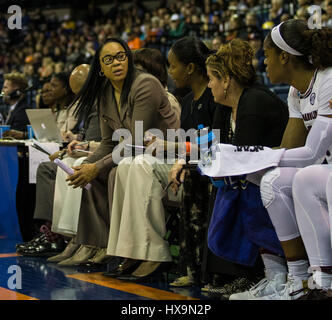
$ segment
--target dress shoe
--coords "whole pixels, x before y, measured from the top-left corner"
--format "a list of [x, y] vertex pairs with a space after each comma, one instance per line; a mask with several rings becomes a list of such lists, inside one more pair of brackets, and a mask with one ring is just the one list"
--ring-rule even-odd
[[114, 269], [114, 271], [104, 273], [103, 275], [111, 277], [118, 277], [124, 275], [130, 275], [133, 271], [137, 269], [137, 268], [141, 262], [141, 260], [137, 260], [126, 258]]
[[31, 248], [38, 243], [40, 243], [45, 242], [46, 238], [45, 234], [44, 233], [40, 233], [38, 236], [27, 242], [22, 243], [18, 244], [15, 245], [16, 251], [19, 252], [21, 250], [23, 250], [29, 247]]
[[67, 245], [64, 251], [57, 255], [49, 258], [46, 260], [49, 262], [54, 262], [56, 263], [64, 260], [69, 258], [73, 256], [80, 246], [80, 244], [76, 244], [75, 242], [75, 238], [72, 238], [68, 244]]
[[50, 257], [58, 254], [64, 250], [65, 245], [62, 239], [60, 241], [54, 242], [45, 241], [41, 243], [37, 243], [19, 251], [19, 255], [20, 254], [24, 256], [37, 257]]
[[168, 272], [170, 270], [171, 264], [172, 263], [166, 262], [144, 261], [139, 266], [132, 274], [128, 275], [118, 276], [116, 279], [136, 282], [137, 281], [146, 281], [159, 276], [164, 272]]
[[85, 245], [81, 245], [79, 249], [77, 250], [73, 256], [67, 259], [63, 260], [58, 263], [58, 265], [67, 266], [71, 266], [78, 265], [84, 263], [85, 263], [92, 257], [93, 257], [98, 249], [97, 247]]
[[107, 249], [105, 248], [102, 248], [98, 249], [95, 255], [86, 262], [88, 263], [81, 264], [88, 267], [91, 266], [100, 266], [107, 263], [111, 258], [111, 256], [107, 255]]

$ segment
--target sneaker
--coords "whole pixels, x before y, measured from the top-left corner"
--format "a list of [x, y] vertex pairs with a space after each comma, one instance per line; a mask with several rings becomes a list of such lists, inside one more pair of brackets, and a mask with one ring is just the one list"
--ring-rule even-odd
[[256, 298], [256, 300], [296, 300], [305, 295], [308, 291], [307, 280], [303, 280], [294, 276], [290, 274], [288, 274], [288, 278], [286, 283], [282, 285], [282, 289], [280, 290], [275, 290], [275, 292], [271, 294]]
[[332, 300], [332, 290], [314, 289], [310, 290], [304, 295], [302, 296], [297, 300]]
[[179, 287], [183, 287], [190, 286], [194, 284], [194, 282], [192, 278], [188, 276], [182, 276], [178, 278], [177, 278], [172, 282], [169, 284], [170, 286]]
[[277, 292], [283, 288], [282, 286], [286, 283], [286, 273], [277, 273], [272, 277], [267, 277], [267, 276], [260, 281], [252, 287], [247, 291], [237, 293], [230, 295], [229, 300], [253, 300], [261, 298], [265, 296], [268, 296], [272, 294]]
[[219, 287], [215, 287], [210, 289], [210, 292], [217, 293], [222, 296], [222, 300], [227, 299], [229, 299], [231, 295], [245, 291], [252, 287], [254, 283], [247, 278], [243, 277], [241, 277], [236, 279], [230, 283], [223, 285], [225, 286]]

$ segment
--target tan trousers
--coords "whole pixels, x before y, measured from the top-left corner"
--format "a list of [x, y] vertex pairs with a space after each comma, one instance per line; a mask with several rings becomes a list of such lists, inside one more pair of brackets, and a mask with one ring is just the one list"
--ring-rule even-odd
[[[68, 186], [68, 182], [65, 181], [68, 175], [68, 174], [61, 169], [58, 169], [56, 177], [54, 197], [53, 212], [52, 231], [63, 235], [72, 237], [76, 235], [77, 231], [80, 208], [81, 207], [82, 189], [80, 188], [73, 189], [75, 188]], [[83, 157], [76, 159], [70, 157], [63, 159], [63, 162], [70, 167], [80, 165], [86, 157]]]
[[[108, 255], [151, 261], [172, 261], [168, 243], [164, 238], [166, 232], [165, 221], [165, 214], [162, 199], [165, 194], [163, 190], [166, 186], [168, 182], [168, 173], [172, 166], [161, 162], [161, 161], [151, 156], [144, 155], [133, 158], [126, 158], [119, 163], [116, 174], [112, 206], [110, 212], [110, 230], [107, 251]], [[180, 201], [181, 197], [181, 192], [175, 197], [170, 190], [168, 196], [170, 200]]]

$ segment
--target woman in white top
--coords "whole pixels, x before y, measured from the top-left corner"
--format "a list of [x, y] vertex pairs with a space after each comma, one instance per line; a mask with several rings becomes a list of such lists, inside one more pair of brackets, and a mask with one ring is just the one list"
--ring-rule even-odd
[[[332, 116], [332, 111], [328, 104], [332, 96], [332, 29], [309, 29], [305, 21], [297, 20], [288, 20], [274, 28], [264, 41], [265, 61], [267, 73], [271, 83], [286, 83], [290, 85], [288, 100], [290, 117], [281, 146], [290, 149], [303, 146], [310, 129], [314, 124], [316, 133], [315, 137], [325, 137], [327, 123]], [[285, 253], [287, 266], [281, 257], [266, 254], [263, 258], [266, 271], [272, 275], [248, 291], [232, 295], [230, 299], [292, 300], [304, 297], [307, 291], [307, 282], [310, 275], [308, 271], [309, 264], [307, 255], [310, 240], [304, 239], [300, 222], [294, 208], [292, 189], [293, 180], [300, 167], [323, 162], [326, 148], [321, 155], [310, 141], [314, 156], [308, 156], [304, 147], [300, 153], [297, 149], [286, 151], [287, 156], [280, 162], [280, 167], [269, 171], [263, 176], [260, 184], [262, 200], [269, 214]], [[286, 278], [279, 275], [286, 275], [288, 266], [287, 282], [280, 280]], [[302, 191], [311, 186], [302, 185]]]

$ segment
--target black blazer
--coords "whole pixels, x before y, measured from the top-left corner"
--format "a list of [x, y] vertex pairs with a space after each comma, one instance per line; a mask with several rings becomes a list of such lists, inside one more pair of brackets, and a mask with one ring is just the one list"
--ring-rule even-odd
[[27, 131], [26, 125], [30, 124], [25, 109], [30, 109], [25, 98], [23, 98], [23, 99], [19, 101], [15, 108], [12, 112], [6, 124], [11, 126], [11, 129], [22, 131]]

